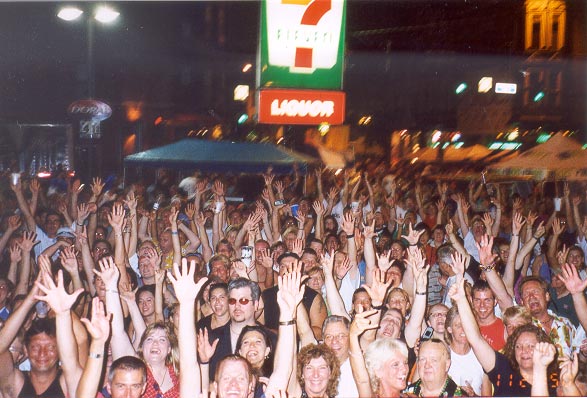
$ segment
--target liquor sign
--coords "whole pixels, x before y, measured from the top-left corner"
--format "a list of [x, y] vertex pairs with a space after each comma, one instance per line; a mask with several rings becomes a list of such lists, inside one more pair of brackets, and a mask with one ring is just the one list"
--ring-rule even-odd
[[342, 124], [344, 120], [345, 100], [345, 93], [340, 91], [308, 90], [282, 89], [266, 89], [259, 92], [258, 102], [259, 106], [258, 122], [272, 124], [290, 124], [317, 125], [325, 122], [333, 125]]
[[259, 87], [286, 87], [341, 90], [342, 86], [346, 9], [346, 0], [264, 0], [261, 9], [261, 25], [258, 70]]

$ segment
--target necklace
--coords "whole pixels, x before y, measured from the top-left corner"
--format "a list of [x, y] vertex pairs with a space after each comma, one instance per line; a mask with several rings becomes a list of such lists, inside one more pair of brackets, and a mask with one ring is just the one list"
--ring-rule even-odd
[[153, 368], [149, 365], [154, 378], [156, 383], [156, 386], [160, 391], [162, 386], [163, 387], [164, 384], [168, 373], [168, 369], [166, 365], [165, 367], [165, 371], [162, 378], [161, 382], [158, 382]]

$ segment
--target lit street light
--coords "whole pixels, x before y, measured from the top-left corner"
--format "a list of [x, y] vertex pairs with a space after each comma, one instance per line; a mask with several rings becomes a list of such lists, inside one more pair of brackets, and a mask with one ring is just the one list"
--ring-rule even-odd
[[[89, 101], [76, 101], [73, 105], [77, 105], [77, 109], [85, 109], [87, 119], [80, 120], [79, 138], [80, 138], [78, 149], [79, 159], [85, 159], [85, 164], [87, 164], [87, 175], [84, 177], [90, 177], [94, 176], [94, 164], [96, 160], [96, 151], [102, 152], [97, 142], [101, 135], [100, 128], [100, 120], [110, 116], [111, 111], [107, 104], [102, 103], [98, 101], [93, 101], [95, 94], [94, 48], [94, 30], [95, 20], [103, 24], [109, 24], [115, 21], [119, 17], [120, 13], [107, 6], [98, 6], [92, 10], [94, 14], [88, 15], [85, 19], [86, 26], [87, 74], [87, 78], [88, 82], [87, 93]], [[68, 22], [74, 22], [82, 17], [84, 10], [76, 7], [68, 6], [60, 9], [56, 17]], [[94, 109], [102, 106], [106, 108], [110, 111], [105, 113], [100, 110], [97, 114]], [[73, 108], [70, 104], [70, 114]]]

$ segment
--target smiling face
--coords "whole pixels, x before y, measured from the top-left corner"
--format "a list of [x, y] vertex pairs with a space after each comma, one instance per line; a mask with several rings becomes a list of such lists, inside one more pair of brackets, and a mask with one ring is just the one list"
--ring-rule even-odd
[[212, 310], [217, 317], [221, 317], [225, 315], [228, 311], [228, 295], [224, 288], [216, 288], [212, 289], [209, 295], [209, 302]]
[[166, 330], [155, 328], [148, 337], [145, 338], [142, 347], [143, 357], [146, 363], [150, 364], [159, 363], [165, 363], [165, 360], [171, 351], [171, 345], [165, 331]]
[[270, 349], [267, 345], [264, 337], [259, 331], [248, 331], [242, 339], [241, 346], [239, 350], [239, 354], [248, 360], [251, 365], [255, 368], [258, 369], [262, 367], [266, 357], [270, 354]]
[[481, 290], [475, 290], [473, 294], [473, 310], [479, 322], [483, 325], [487, 324], [493, 321], [495, 317], [494, 313], [494, 309], [496, 302], [493, 292], [489, 289], [485, 289]]
[[394, 392], [398, 394], [407, 387], [407, 376], [409, 372], [408, 358], [398, 351], [393, 351], [388, 360], [382, 364], [382, 366], [375, 372], [380, 381], [382, 390], [380, 393], [389, 392]]
[[395, 338], [399, 338], [401, 335], [401, 330], [403, 318], [400, 312], [396, 310], [392, 309], [387, 311], [381, 320], [379, 329], [377, 331], [377, 338], [388, 337]]
[[387, 307], [396, 309], [401, 312], [402, 315], [405, 316], [409, 308], [409, 302], [405, 295], [403, 294], [401, 290], [395, 290], [390, 293], [388, 299], [387, 303]]
[[246, 398], [251, 396], [254, 388], [254, 378], [252, 378], [248, 371], [247, 365], [241, 360], [227, 359], [222, 361], [217, 372], [217, 377], [216, 381], [218, 398]]
[[153, 315], [155, 311], [155, 298], [153, 294], [149, 291], [142, 291], [139, 295], [137, 300], [139, 309], [143, 317], [147, 317]]
[[38, 372], [43, 372], [50, 371], [57, 367], [58, 359], [57, 341], [55, 337], [50, 336], [45, 333], [41, 333], [32, 337], [26, 347], [31, 366], [32, 369]]
[[514, 347], [515, 349], [515, 358], [521, 370], [533, 370], [533, 356], [534, 348], [538, 342], [538, 340], [535, 334], [530, 332], [524, 332], [519, 335]]
[[452, 320], [451, 325], [446, 328], [449, 333], [451, 334], [453, 342], [461, 344], [467, 344], [468, 342], [462, 324], [460, 316], [456, 315]]
[[327, 389], [331, 373], [331, 370], [326, 361], [322, 356], [317, 358], [312, 358], [306, 366], [304, 366], [302, 374], [304, 379], [304, 387], [309, 397], [323, 397]]
[[330, 322], [324, 330], [324, 344], [333, 350], [336, 356], [341, 363], [348, 357], [349, 349], [349, 331], [346, 327], [343, 322]]

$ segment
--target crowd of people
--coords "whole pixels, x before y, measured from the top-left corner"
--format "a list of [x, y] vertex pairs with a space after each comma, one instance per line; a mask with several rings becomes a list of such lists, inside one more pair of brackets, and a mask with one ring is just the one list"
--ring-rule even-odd
[[230, 201], [235, 189], [234, 176], [196, 173], [181, 184], [165, 174], [151, 185], [140, 182], [106, 186], [100, 177], [84, 183], [71, 177], [40, 182], [36, 179], [13, 179], [3, 195], [0, 288], [0, 397], [68, 398], [123, 397], [143, 398], [372, 397], [424, 396], [587, 396], [587, 273], [585, 262], [587, 247], [586, 186], [565, 183], [561, 198], [548, 197], [538, 184], [532, 192], [518, 192], [514, 184], [500, 184], [490, 189], [482, 181], [465, 184], [419, 179], [408, 171], [393, 174], [384, 166], [336, 173], [319, 169], [302, 179], [297, 172], [284, 176], [273, 175], [271, 169], [257, 177], [263, 186], [251, 203]]

